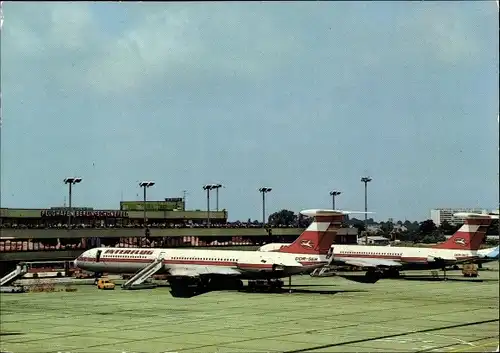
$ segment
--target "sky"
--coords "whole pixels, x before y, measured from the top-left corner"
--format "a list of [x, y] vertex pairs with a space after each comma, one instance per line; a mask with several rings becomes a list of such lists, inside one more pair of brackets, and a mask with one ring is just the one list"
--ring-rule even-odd
[[[274, 189], [265, 198], [268, 213], [283, 209], [331, 208], [331, 189], [343, 192], [336, 199], [336, 209], [364, 210], [364, 185], [359, 179], [366, 174], [374, 179], [368, 185], [368, 208], [377, 220], [425, 220], [433, 207], [498, 207], [499, 133], [498, 121], [499, 73], [498, 8], [495, 1], [431, 2], [283, 2], [75, 3], [5, 2], [1, 47], [2, 130], [1, 135], [1, 207], [44, 208], [64, 205], [68, 191], [62, 180], [70, 175], [84, 178], [73, 190], [73, 206], [118, 209], [120, 200], [142, 200], [139, 180], [154, 180], [157, 184], [148, 190], [148, 200], [180, 196], [187, 189], [187, 209], [207, 209], [203, 183], [221, 183], [227, 186], [219, 191], [219, 206], [228, 210], [230, 220], [261, 219], [262, 201], [258, 188], [264, 186]], [[211, 206], [215, 208], [215, 193], [211, 196]]]

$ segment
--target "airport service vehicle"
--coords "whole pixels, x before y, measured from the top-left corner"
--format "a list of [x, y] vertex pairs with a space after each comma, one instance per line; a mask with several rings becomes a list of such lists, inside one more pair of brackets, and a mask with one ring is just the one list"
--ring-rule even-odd
[[289, 277], [291, 282], [291, 275], [307, 273], [328, 264], [331, 259], [331, 245], [345, 215], [352, 213], [365, 213], [361, 212], [330, 210], [313, 209], [301, 211], [302, 214], [313, 217], [313, 222], [294, 242], [273, 252], [194, 249], [173, 249], [109, 248], [101, 247], [88, 250], [75, 260], [75, 267], [94, 272], [123, 273], [137, 272], [121, 287], [127, 289], [139, 285], [156, 273], [166, 273], [171, 287], [171, 293], [175, 296], [195, 294], [222, 288], [227, 289], [230, 284], [234, 288], [240, 289], [243, 285], [242, 280], [267, 280], [270, 284], [273, 279]]
[[25, 262], [28, 266], [28, 270], [26, 274], [24, 274], [23, 278], [41, 278], [62, 277], [71, 276], [74, 271], [74, 265], [73, 261], [35, 261], [33, 262]]
[[470, 263], [466, 263], [468, 264], [464, 264], [462, 269], [462, 273], [464, 276], [465, 277], [477, 277], [478, 275], [478, 267], [476, 264]]
[[108, 290], [112, 290], [115, 288], [115, 284], [108, 279], [106, 278], [100, 278], [97, 282], [97, 288], [100, 289]]

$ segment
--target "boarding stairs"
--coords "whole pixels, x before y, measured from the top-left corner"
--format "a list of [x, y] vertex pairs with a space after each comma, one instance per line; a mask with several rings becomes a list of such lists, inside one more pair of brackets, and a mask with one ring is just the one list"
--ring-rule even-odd
[[160, 253], [159, 257], [140, 270], [122, 285], [122, 289], [134, 289], [140, 287], [145, 281], [156, 273], [163, 268], [164, 253]]
[[20, 277], [24, 276], [28, 271], [28, 267], [27, 264], [18, 264], [14, 270], [3, 277], [1, 278], [0, 282], [0, 286], [4, 286], [14, 281]]

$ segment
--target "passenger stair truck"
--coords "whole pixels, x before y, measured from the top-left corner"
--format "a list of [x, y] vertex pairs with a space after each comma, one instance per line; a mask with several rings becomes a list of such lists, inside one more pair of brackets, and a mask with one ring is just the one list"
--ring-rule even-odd
[[139, 289], [155, 287], [155, 285], [142, 285], [147, 279], [151, 277], [163, 268], [163, 261], [165, 254], [163, 252], [159, 254], [158, 258], [153, 261], [140, 270], [122, 285], [122, 289]]
[[21, 263], [19, 264], [18, 264], [14, 270], [3, 277], [1, 278], [0, 282], [0, 286], [5, 286], [11, 283], [20, 277], [24, 276], [28, 271], [28, 267], [27, 264]]

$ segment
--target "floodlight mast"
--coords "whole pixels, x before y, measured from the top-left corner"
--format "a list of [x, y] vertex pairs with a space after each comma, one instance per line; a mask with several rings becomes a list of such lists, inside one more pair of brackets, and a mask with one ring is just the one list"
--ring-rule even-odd
[[362, 177], [360, 181], [364, 183], [365, 197], [365, 244], [368, 244], [368, 233], [367, 228], [368, 230], [367, 219], [367, 184], [372, 181], [372, 178], [367, 176], [368, 177]]
[[206, 190], [207, 196], [207, 227], [210, 228], [210, 191], [214, 189], [218, 189], [215, 187], [219, 184], [206, 184], [202, 186], [203, 190]]
[[265, 203], [265, 194], [272, 191], [272, 188], [268, 187], [261, 187], [260, 189], [259, 187], [259, 192], [263, 193], [262, 194], [262, 209], [263, 227], [265, 227], [266, 222]]
[[216, 190], [216, 210], [218, 213], [219, 209], [219, 188], [225, 188], [225, 186], [221, 184], [212, 184], [214, 189]]
[[69, 206], [68, 225], [68, 229], [71, 229], [72, 213], [72, 185], [78, 184], [82, 181], [82, 177], [68, 177], [63, 180], [65, 184], [69, 185]]
[[335, 191], [331, 191], [330, 194], [332, 197], [332, 209], [335, 210], [335, 197], [341, 194], [341, 192], [334, 190]]
[[139, 186], [143, 188], [143, 226], [147, 231], [147, 215], [146, 211], [147, 193], [146, 189], [155, 185], [155, 182], [153, 181], [141, 181], [139, 184]]

